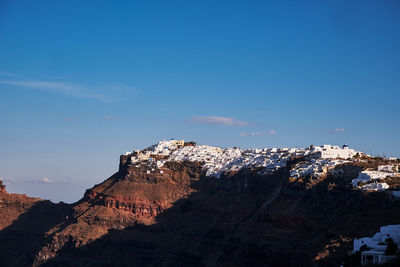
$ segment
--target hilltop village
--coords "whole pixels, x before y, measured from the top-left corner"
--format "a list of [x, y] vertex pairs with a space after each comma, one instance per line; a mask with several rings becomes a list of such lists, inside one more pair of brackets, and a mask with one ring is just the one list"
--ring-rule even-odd
[[[147, 174], [156, 172], [163, 173], [165, 163], [174, 161], [183, 162], [187, 161], [203, 163], [203, 170], [206, 176], [220, 178], [226, 173], [238, 171], [243, 168], [255, 169], [261, 175], [271, 174], [283, 167], [289, 166], [289, 182], [297, 181], [306, 178], [317, 181], [328, 175], [335, 177], [343, 177], [346, 167], [352, 169], [350, 177], [345, 182], [356, 190], [369, 191], [382, 191], [387, 190], [392, 199], [400, 199], [400, 175], [399, 171], [400, 165], [400, 160], [394, 158], [388, 159], [370, 156], [350, 148], [345, 143], [342, 147], [330, 145], [316, 146], [312, 145], [306, 148], [264, 148], [242, 149], [236, 147], [232, 148], [223, 148], [205, 145], [197, 145], [193, 142], [172, 139], [160, 141], [156, 144], [145, 149], [128, 152], [121, 156], [122, 163], [132, 165], [138, 168], [146, 167]], [[357, 256], [360, 261], [361, 265], [374, 264], [381, 264], [396, 258], [395, 254], [399, 250], [400, 236], [400, 225], [389, 225], [380, 227], [380, 231], [372, 237], [366, 237], [358, 239], [354, 239], [353, 250], [349, 255]], [[293, 164], [293, 159], [297, 159], [298, 164]]]
[[[139, 167], [147, 166], [147, 173], [158, 172], [163, 173], [162, 168], [166, 162], [177, 161], [181, 162], [185, 161], [200, 162], [204, 163], [203, 168], [207, 176], [220, 178], [223, 173], [237, 171], [243, 168], [258, 168], [259, 174], [266, 175], [271, 173], [282, 167], [286, 167], [288, 160], [295, 158], [304, 158], [290, 170], [290, 179], [297, 179], [308, 176], [317, 179], [327, 174], [342, 175], [341, 171], [336, 168], [337, 166], [356, 162], [367, 162], [370, 156], [350, 148], [345, 143], [342, 147], [329, 145], [316, 146], [312, 145], [306, 148], [264, 148], [242, 149], [236, 147], [232, 148], [222, 148], [206, 145], [198, 145], [194, 142], [186, 142], [183, 140], [170, 139], [161, 141], [145, 149], [132, 152], [127, 152], [121, 156], [121, 161]], [[356, 188], [364, 190], [372, 190], [376, 191], [389, 189], [389, 184], [379, 181], [392, 177], [400, 177], [399, 170], [399, 161], [396, 159], [390, 159], [391, 164], [381, 165], [373, 169], [368, 169], [360, 172], [358, 176], [352, 180], [352, 185]]]
[[[46, 200], [5, 192], [5, 187], [0, 180], [0, 237], [5, 242], [0, 242], [0, 266], [66, 266], [72, 262], [74, 266], [125, 266], [302, 266], [341, 266], [345, 267], [400, 261], [399, 253], [400, 231], [400, 160], [369, 156], [347, 146], [322, 145], [303, 148], [223, 148], [176, 140], [164, 140], [147, 148], [126, 153], [120, 156], [119, 170], [107, 179], [87, 190], [82, 199], [72, 204], [61, 203], [56, 204]], [[16, 258], [7, 255], [21, 255]]]

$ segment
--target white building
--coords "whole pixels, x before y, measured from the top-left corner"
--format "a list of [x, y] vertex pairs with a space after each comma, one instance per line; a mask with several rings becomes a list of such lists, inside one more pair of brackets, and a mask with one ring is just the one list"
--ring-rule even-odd
[[394, 166], [392, 165], [381, 165], [379, 166], [378, 167], [378, 171], [387, 172], [393, 172]]
[[357, 154], [359, 152], [357, 152], [353, 149], [349, 149], [347, 145], [346, 144], [342, 146], [342, 147], [329, 145], [317, 146], [311, 148], [311, 152], [315, 157], [324, 159], [325, 158], [329, 158], [333, 159], [338, 158], [342, 158], [344, 159], [351, 158]]
[[159, 143], [148, 148], [146, 149], [156, 154], [159, 154], [168, 155], [173, 151], [183, 147], [184, 145], [184, 140], [176, 140], [173, 139], [169, 140], [163, 140], [159, 142], [157, 142]]
[[146, 160], [150, 160], [149, 159], [150, 154], [148, 153], [147, 153], [140, 152], [136, 153], [136, 155], [130, 157], [130, 159], [131, 163], [135, 163]]
[[361, 254], [361, 265], [380, 264], [382, 264], [392, 259], [396, 258], [396, 256], [394, 255], [385, 255], [384, 251], [381, 251], [371, 250], [369, 251], [363, 251]]
[[313, 177], [320, 177], [328, 172], [333, 175], [339, 175], [337, 176], [343, 175], [343, 170], [340, 169], [335, 171], [334, 167], [338, 165], [350, 162], [345, 160], [329, 159], [311, 159], [310, 163], [297, 163], [294, 167], [290, 172], [290, 177], [295, 178], [299, 177], [303, 177], [309, 175]]
[[388, 189], [389, 189], [389, 185], [386, 183], [370, 183], [360, 187], [363, 189], [361, 190], [376, 191], [382, 191]]
[[364, 183], [369, 182], [373, 180], [376, 180], [383, 179], [389, 176], [392, 177], [394, 174], [386, 172], [376, 171], [364, 171], [360, 172], [358, 177], [352, 180], [352, 184], [354, 187], [358, 185], [358, 183]]
[[376, 233], [373, 237], [366, 237], [354, 240], [353, 246], [353, 253], [358, 252], [364, 245], [368, 250], [361, 252], [361, 265], [372, 264], [381, 264], [395, 257], [391, 255], [384, 255], [387, 247], [387, 239], [391, 238], [398, 247], [400, 243], [400, 225], [388, 225], [386, 226], [380, 227], [380, 231]]

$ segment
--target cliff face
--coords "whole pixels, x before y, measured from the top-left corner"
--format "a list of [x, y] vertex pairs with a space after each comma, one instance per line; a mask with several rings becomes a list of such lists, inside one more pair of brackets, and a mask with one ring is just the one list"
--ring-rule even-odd
[[33, 264], [34, 256], [45, 240], [45, 233], [55, 225], [64, 220], [66, 216], [70, 213], [70, 209], [69, 205], [63, 204], [56, 204], [37, 198], [29, 197], [23, 194], [13, 194], [2, 191], [0, 195], [0, 266], [28, 266]]
[[174, 163], [169, 163], [166, 168], [149, 171], [146, 169], [139, 169], [128, 164], [120, 166], [119, 172], [103, 183], [94, 187], [86, 192], [83, 201], [95, 206], [101, 206], [126, 212], [131, 214], [137, 218], [144, 217], [153, 218], [159, 215], [172, 206], [173, 202], [187, 196], [196, 190], [191, 187], [193, 182], [200, 180], [201, 170], [201, 164], [197, 163], [186, 163], [182, 164]]
[[1, 211], [9, 220], [1, 224], [0, 239], [0, 266], [219, 266], [338, 266], [351, 248], [353, 238], [372, 234], [382, 225], [400, 223], [400, 204], [390, 199], [385, 192], [368, 193], [353, 190], [349, 182], [359, 166], [342, 166], [343, 176], [327, 175], [319, 179], [305, 178], [291, 181], [288, 174], [290, 166], [302, 159], [295, 159], [273, 174], [263, 175], [257, 170], [244, 169], [223, 175], [220, 179], [205, 177], [200, 163], [170, 162], [160, 169], [155, 169], [150, 166], [134, 166], [122, 161], [119, 171], [110, 178], [88, 190], [80, 201], [72, 205], [56, 204], [29, 197], [4, 193]]
[[[191, 185], [200, 179], [201, 165], [196, 163], [175, 164], [171, 162], [167, 168], [150, 171], [146, 168], [139, 169], [126, 164], [120, 166], [120, 171], [102, 183], [86, 191], [82, 200], [72, 206], [72, 214], [69, 218], [46, 233], [46, 242], [36, 255], [32, 265], [38, 266], [48, 262], [57, 261], [56, 256], [71, 247], [76, 248], [84, 247], [96, 240], [105, 237], [110, 230], [121, 230], [138, 225], [143, 225], [147, 226], [155, 224], [159, 215], [160, 216], [173, 206], [176, 201], [187, 197], [197, 190]], [[67, 262], [74, 260], [73, 256], [72, 257], [65, 260]]]
[[37, 203], [42, 201], [41, 199], [29, 197], [23, 194], [10, 194], [5, 191], [5, 186], [0, 193], [0, 214], [3, 216], [0, 216], [0, 230], [10, 225], [22, 214], [26, 213], [30, 209]]

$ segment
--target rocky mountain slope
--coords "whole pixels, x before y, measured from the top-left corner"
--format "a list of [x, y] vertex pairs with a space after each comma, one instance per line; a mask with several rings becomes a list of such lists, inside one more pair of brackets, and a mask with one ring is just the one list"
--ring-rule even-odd
[[284, 166], [270, 172], [264, 172], [262, 167], [244, 167], [238, 170], [221, 173], [219, 179], [207, 176], [203, 162], [189, 161], [168, 161], [155, 171], [150, 163], [138, 165], [131, 163], [122, 155], [118, 172], [102, 183], [88, 190], [79, 202], [72, 204], [55, 204], [51, 202], [0, 191], [0, 266], [339, 266], [345, 259], [348, 251], [352, 249], [352, 240], [356, 237], [372, 235], [384, 224], [400, 224], [400, 202], [393, 200], [387, 192], [368, 192], [354, 189], [349, 182], [361, 171], [376, 163], [372, 158], [369, 163], [350, 162], [334, 167], [342, 170], [340, 176], [328, 173], [318, 178], [306, 176], [295, 179], [289, 175], [293, 167], [305, 161], [305, 157], [297, 156], [286, 158]]

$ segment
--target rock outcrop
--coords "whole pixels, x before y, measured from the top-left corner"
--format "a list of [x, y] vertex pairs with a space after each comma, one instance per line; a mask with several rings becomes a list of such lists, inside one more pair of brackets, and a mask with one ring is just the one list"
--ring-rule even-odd
[[0, 192], [6, 192], [5, 185], [3, 185], [3, 181], [1, 179], [0, 182]]
[[372, 234], [382, 225], [400, 223], [400, 204], [390, 198], [386, 192], [365, 192], [353, 189], [349, 182], [361, 167], [356, 164], [336, 167], [341, 171], [329, 173], [319, 179], [309, 177], [293, 180], [289, 179], [289, 169], [303, 158], [293, 158], [286, 167], [265, 175], [258, 169], [243, 169], [224, 174], [218, 179], [205, 176], [202, 167], [202, 163], [190, 162], [169, 162], [159, 169], [148, 166], [135, 166], [122, 159], [118, 172], [103, 182], [88, 190], [80, 201], [70, 205], [61, 203], [57, 204], [21, 195], [0, 193], [0, 241], [0, 266], [207, 266], [339, 266], [351, 248], [353, 238]]

